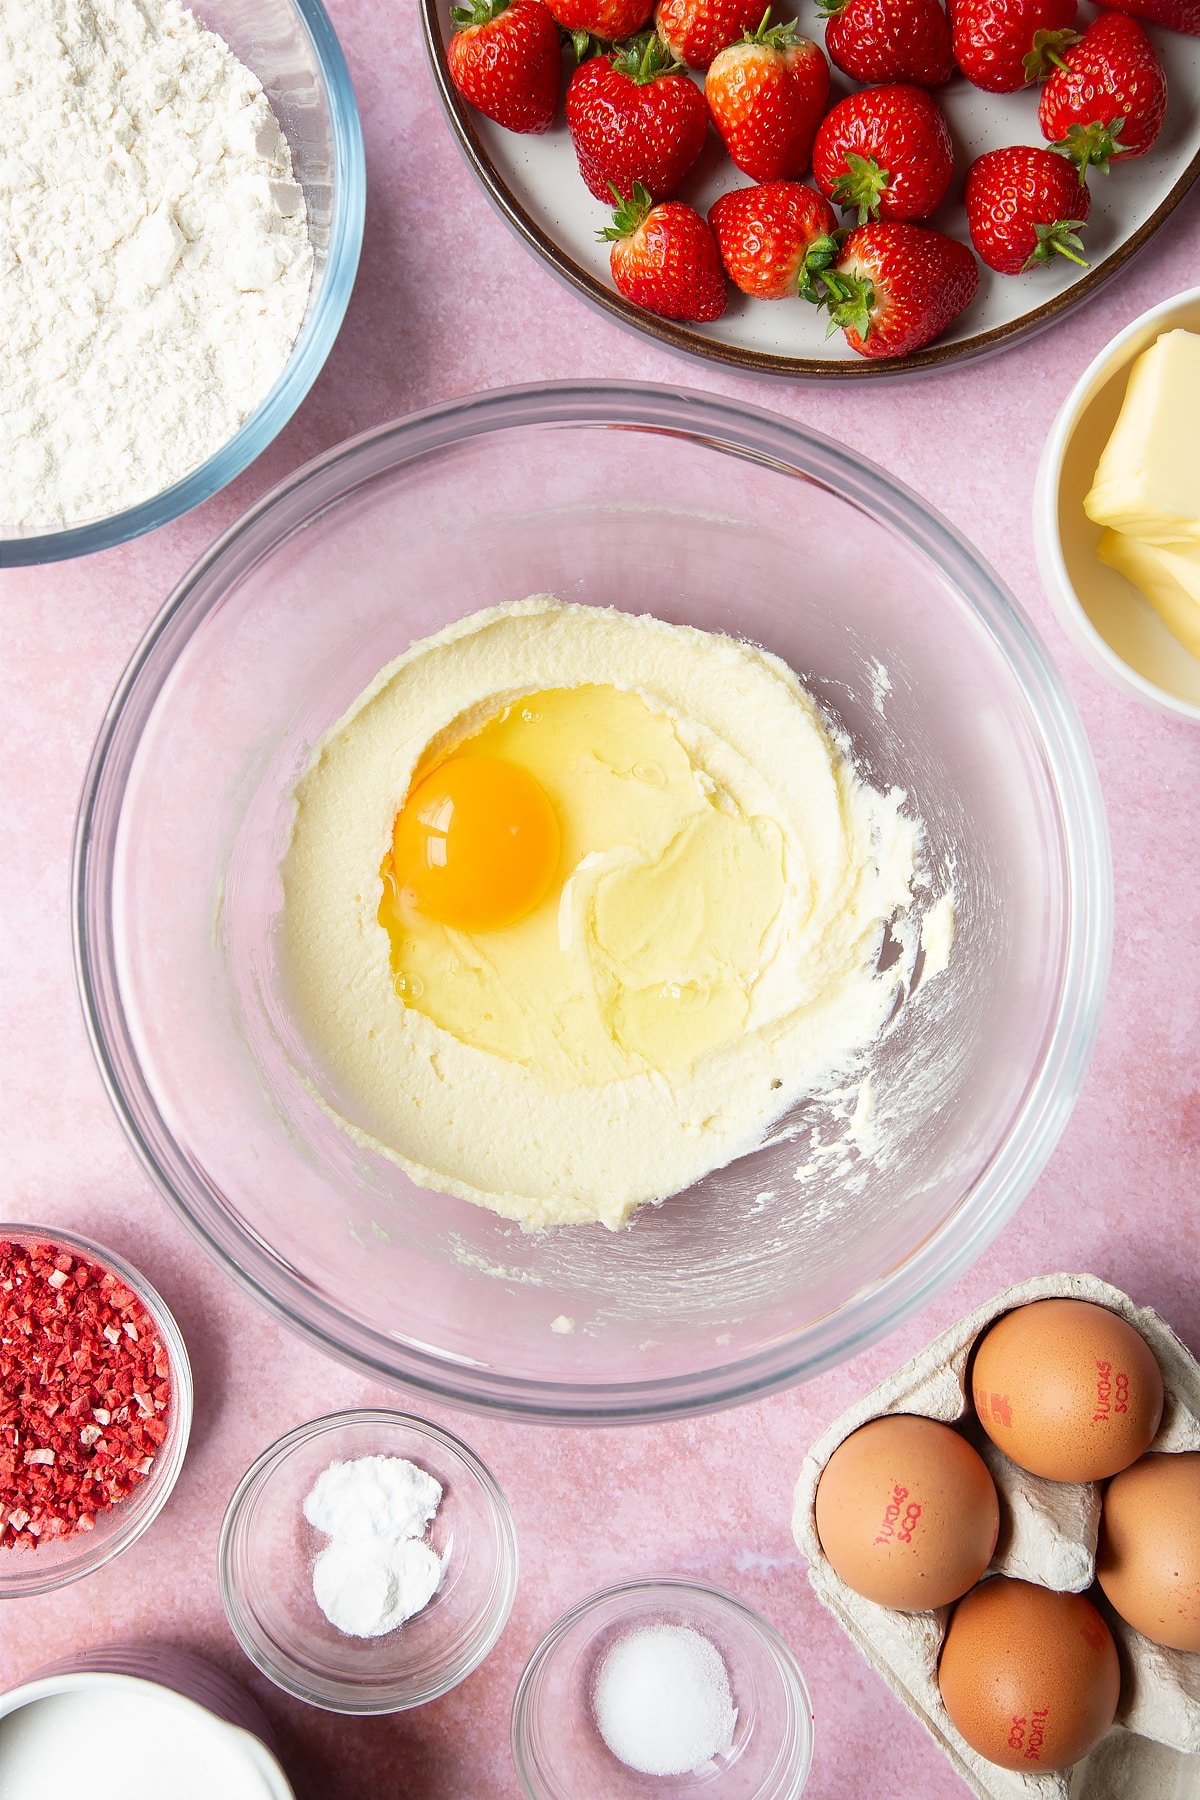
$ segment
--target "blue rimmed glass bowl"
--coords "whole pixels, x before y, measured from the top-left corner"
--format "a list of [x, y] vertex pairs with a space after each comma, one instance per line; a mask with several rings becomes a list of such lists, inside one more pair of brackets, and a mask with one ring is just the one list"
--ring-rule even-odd
[[224, 40], [261, 82], [289, 142], [296, 176], [303, 187], [314, 251], [314, 271], [306, 317], [288, 360], [269, 393], [233, 436], [207, 460], [161, 492], [113, 515], [54, 531], [0, 539], [0, 568], [63, 560], [110, 548], [173, 520], [212, 497], [249, 466], [284, 428], [315, 381], [337, 337], [354, 283], [362, 241], [365, 200], [365, 159], [356, 98], [341, 47], [321, 0], [192, 0], [191, 10]]

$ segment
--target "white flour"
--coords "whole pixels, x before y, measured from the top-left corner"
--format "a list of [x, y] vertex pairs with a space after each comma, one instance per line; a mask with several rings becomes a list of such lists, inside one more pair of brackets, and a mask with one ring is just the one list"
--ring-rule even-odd
[[176, 0], [0, 0], [0, 536], [57, 528], [110, 514], [158, 492], [216, 452], [265, 396], [283, 368], [304, 318], [313, 264], [302, 191], [292, 177], [291, 153], [257, 79]]

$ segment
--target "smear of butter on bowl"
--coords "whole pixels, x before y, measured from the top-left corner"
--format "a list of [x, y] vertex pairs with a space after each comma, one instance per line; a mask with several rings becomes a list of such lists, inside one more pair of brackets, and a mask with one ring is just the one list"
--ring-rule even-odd
[[949, 964], [956, 928], [956, 911], [953, 891], [947, 891], [929, 907], [922, 920], [921, 933], [921, 947], [924, 957], [922, 980], [928, 980], [943, 972]]

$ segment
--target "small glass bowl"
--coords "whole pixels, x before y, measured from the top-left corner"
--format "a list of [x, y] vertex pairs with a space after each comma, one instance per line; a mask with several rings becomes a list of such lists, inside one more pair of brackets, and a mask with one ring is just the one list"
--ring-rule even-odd
[[[407, 1710], [437, 1699], [470, 1675], [493, 1649], [508, 1620], [516, 1590], [519, 1552], [510, 1507], [493, 1477], [471, 1450], [447, 1432], [414, 1417], [380, 1409], [331, 1414], [298, 1427], [264, 1451], [242, 1479], [227, 1508], [218, 1551], [220, 1585], [228, 1619], [246, 1655], [274, 1684], [308, 1704], [346, 1714], [383, 1714]], [[303, 1502], [316, 1479], [332, 1462], [370, 1455], [399, 1456], [418, 1464], [442, 1484], [444, 1495], [427, 1537], [446, 1564], [441, 1587], [425, 1609], [389, 1635], [367, 1640], [341, 1634], [326, 1620], [312, 1593], [313, 1558], [327, 1541], [303, 1518]]]
[[[602, 1591], [572, 1607], [537, 1646], [521, 1678], [513, 1703], [512, 1748], [518, 1774], [527, 1800], [579, 1800], [579, 1796], [604, 1794], [606, 1800], [664, 1800], [695, 1796], [715, 1800], [796, 1800], [807, 1784], [813, 1749], [813, 1717], [808, 1689], [793, 1655], [773, 1628], [737, 1599], [719, 1589], [668, 1578], [640, 1580]], [[728, 1669], [737, 1718], [732, 1750], [698, 1773], [680, 1777], [646, 1776], [627, 1768], [606, 1747], [594, 1720], [592, 1692], [600, 1662], [611, 1645], [632, 1630], [665, 1623], [693, 1627], [717, 1646]]]
[[52, 1244], [111, 1270], [137, 1297], [151, 1317], [168, 1354], [172, 1399], [167, 1415], [168, 1434], [158, 1451], [148, 1475], [128, 1497], [96, 1516], [94, 1529], [46, 1541], [34, 1549], [12, 1544], [0, 1550], [0, 1599], [50, 1592], [101, 1568], [139, 1539], [164, 1507], [182, 1469], [191, 1428], [193, 1397], [191, 1367], [183, 1338], [174, 1318], [157, 1292], [138, 1271], [110, 1250], [78, 1234], [56, 1228], [0, 1223], [0, 1239], [31, 1248]]

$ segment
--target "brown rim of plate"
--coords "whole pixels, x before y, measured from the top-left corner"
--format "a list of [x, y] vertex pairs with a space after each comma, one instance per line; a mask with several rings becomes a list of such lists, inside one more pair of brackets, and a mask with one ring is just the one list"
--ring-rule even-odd
[[563, 280], [626, 327], [678, 351], [747, 372], [800, 379], [847, 380], [924, 373], [987, 355], [1041, 330], [1066, 311], [1089, 300], [1151, 238], [1200, 176], [1200, 146], [1162, 201], [1133, 234], [1067, 288], [1040, 303], [1017, 319], [951, 343], [937, 343], [908, 356], [873, 360], [853, 355], [837, 361], [807, 357], [787, 357], [710, 339], [694, 329], [637, 308], [569, 256], [530, 216], [495, 168], [479, 140], [468, 107], [449, 78], [438, 19], [439, 0], [420, 0], [426, 48], [438, 91], [460, 147], [488, 197], [517, 235]]

